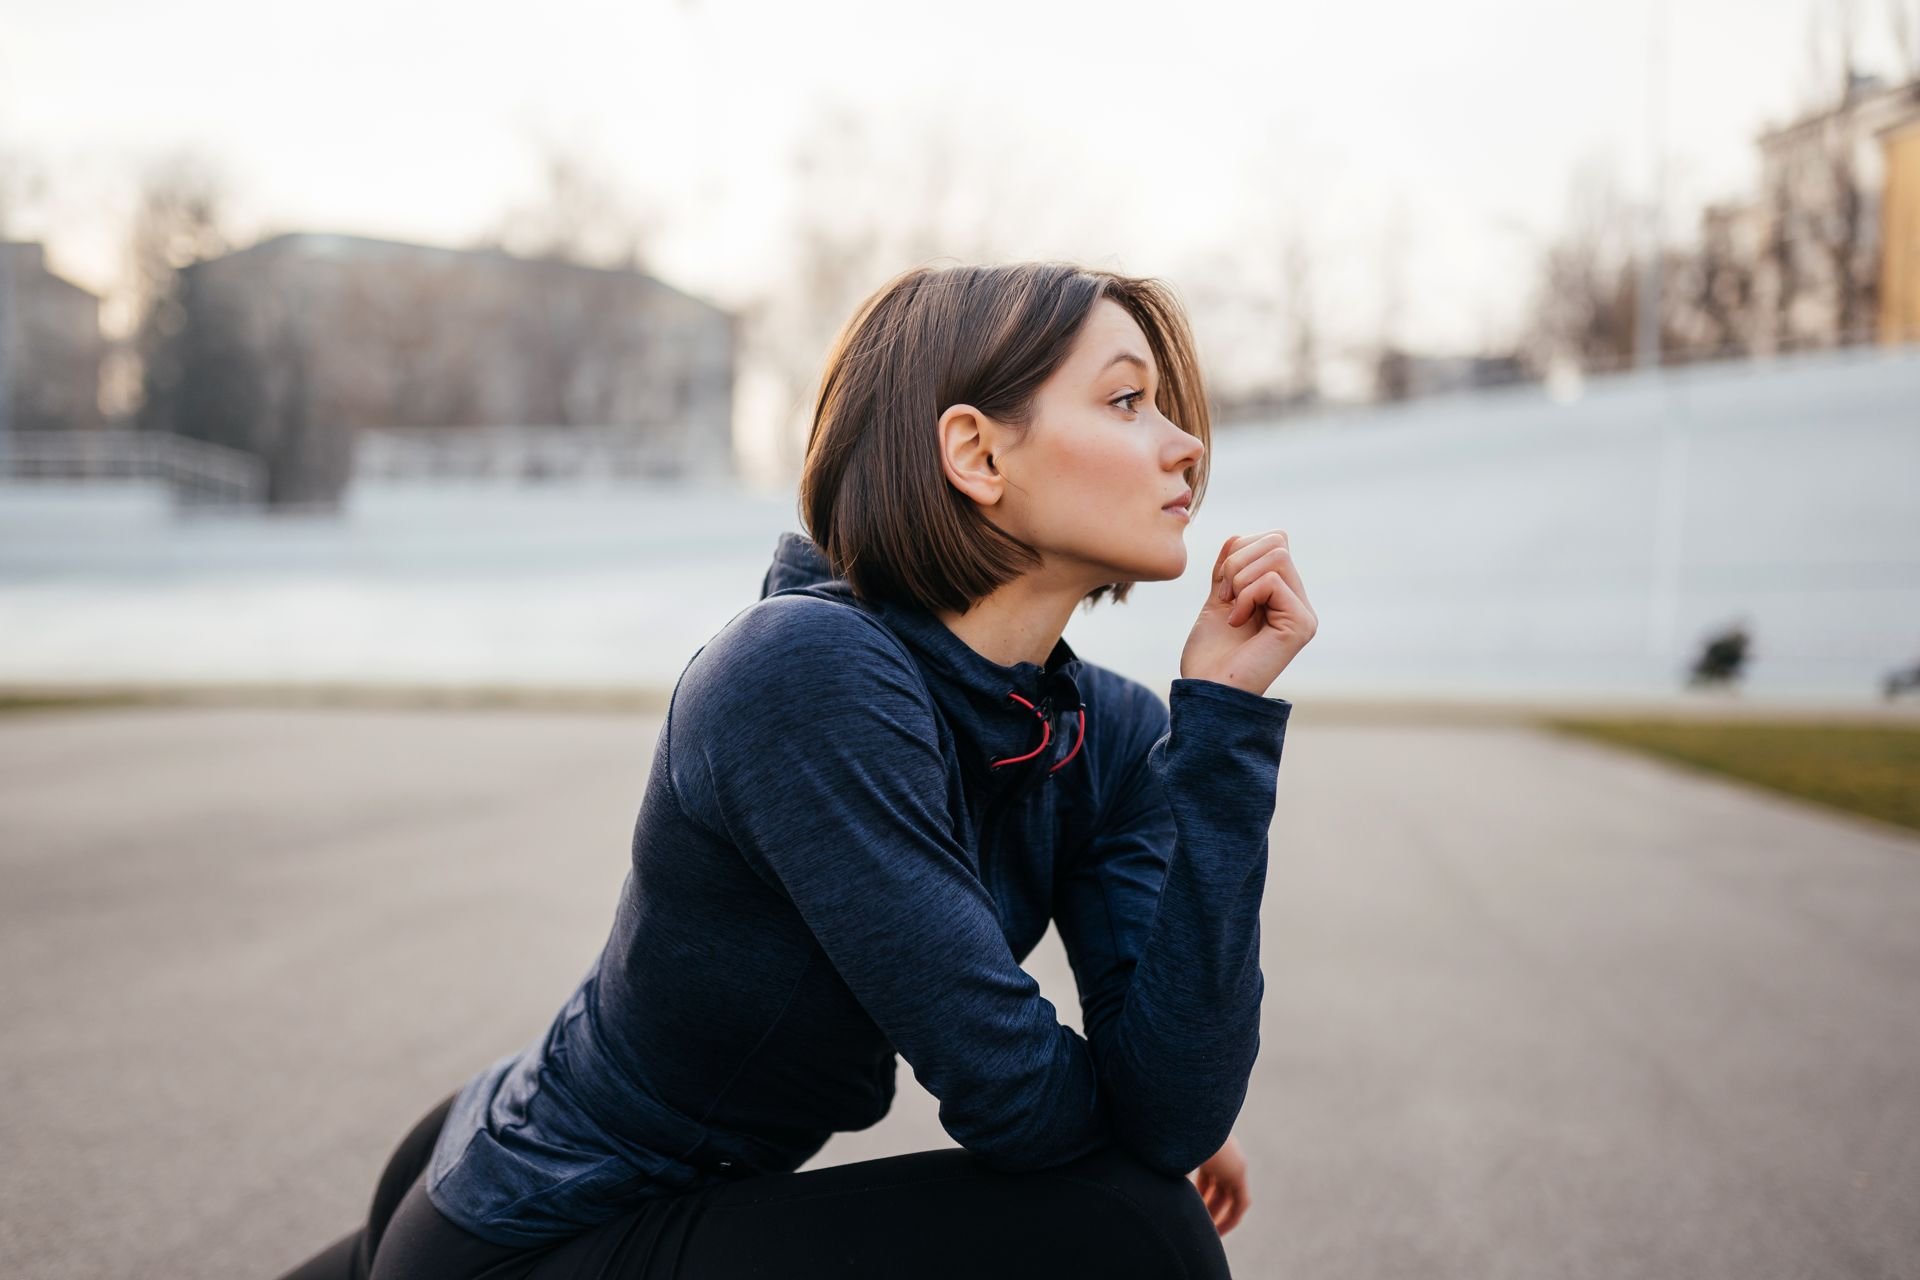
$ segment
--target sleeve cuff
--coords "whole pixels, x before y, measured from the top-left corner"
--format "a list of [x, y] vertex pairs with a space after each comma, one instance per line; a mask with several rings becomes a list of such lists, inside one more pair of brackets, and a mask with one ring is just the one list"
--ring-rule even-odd
[[1212, 680], [1182, 677], [1172, 680], [1171, 697], [1188, 696], [1216, 700], [1251, 714], [1268, 717], [1275, 724], [1284, 724], [1290, 713], [1292, 702], [1284, 698], [1252, 693], [1239, 687]]
[[1292, 704], [1288, 699], [1269, 697], [1217, 681], [1177, 677], [1172, 683], [1170, 699], [1171, 722], [1180, 745], [1198, 758], [1210, 756], [1217, 762], [1220, 752], [1277, 760], [1283, 744]]

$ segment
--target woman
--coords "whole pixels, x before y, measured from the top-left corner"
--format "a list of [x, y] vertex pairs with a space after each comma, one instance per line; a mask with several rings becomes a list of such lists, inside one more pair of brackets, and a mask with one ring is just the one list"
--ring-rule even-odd
[[[1146, 686], [1078, 658], [1061, 634], [1076, 607], [1186, 570], [1185, 528], [1206, 486], [1209, 414], [1189, 329], [1176, 301], [1159, 282], [1058, 263], [911, 269], [868, 298], [834, 343], [817, 402], [799, 500], [812, 537], [782, 535], [761, 594], [694, 655], [674, 689], [635, 829], [632, 865], [604, 951], [540, 1038], [483, 1070], [421, 1120], [388, 1162], [367, 1223], [292, 1273], [293, 1277], [638, 1277], [1227, 1276], [1220, 1239], [1248, 1205], [1243, 1160], [1230, 1136], [1259, 1046], [1259, 910], [1288, 701], [1264, 693], [1318, 626], [1281, 531], [1226, 538], [1166, 702]], [[835, 1133], [876, 1124], [893, 1101], [897, 1053], [934, 1096], [954, 1147], [795, 1173]], [[1079, 986], [1085, 1038], [1064, 1026], [1019, 962], [1055, 921]]]

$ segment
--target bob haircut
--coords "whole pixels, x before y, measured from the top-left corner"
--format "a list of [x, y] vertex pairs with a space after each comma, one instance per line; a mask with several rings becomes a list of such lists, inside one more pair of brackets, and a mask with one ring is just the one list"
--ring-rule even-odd
[[[1185, 474], [1197, 515], [1211, 459], [1209, 405], [1184, 309], [1166, 284], [1057, 260], [993, 265], [917, 266], [895, 276], [860, 304], [832, 344], [819, 388], [800, 485], [801, 519], [837, 575], [848, 580], [859, 598], [908, 600], [930, 611], [967, 611], [975, 601], [1042, 563], [1036, 548], [998, 528], [944, 475], [935, 425], [946, 407], [963, 402], [1022, 432], [1033, 424], [1035, 392], [1062, 363], [1095, 303], [1104, 296], [1126, 309], [1144, 332], [1161, 380], [1154, 403], [1163, 414], [1210, 448]], [[1084, 598], [1088, 608], [1105, 596], [1124, 603], [1133, 583], [1103, 584]]]

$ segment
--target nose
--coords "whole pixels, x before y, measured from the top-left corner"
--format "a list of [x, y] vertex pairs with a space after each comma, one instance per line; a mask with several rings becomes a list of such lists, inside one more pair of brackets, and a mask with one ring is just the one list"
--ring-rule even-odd
[[1206, 453], [1206, 445], [1199, 437], [1188, 432], [1177, 424], [1167, 420], [1175, 433], [1172, 446], [1174, 460], [1183, 466], [1197, 466]]

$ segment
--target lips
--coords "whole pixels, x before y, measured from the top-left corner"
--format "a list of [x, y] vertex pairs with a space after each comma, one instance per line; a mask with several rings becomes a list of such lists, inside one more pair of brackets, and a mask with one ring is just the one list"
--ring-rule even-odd
[[1186, 509], [1190, 508], [1192, 494], [1190, 489], [1163, 506], [1162, 510]]

